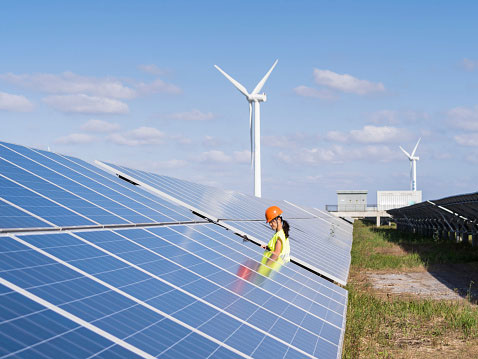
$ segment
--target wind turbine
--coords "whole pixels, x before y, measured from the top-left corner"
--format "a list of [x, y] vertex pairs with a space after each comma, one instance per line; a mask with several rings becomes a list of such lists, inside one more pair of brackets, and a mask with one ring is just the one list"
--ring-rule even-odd
[[419, 138], [411, 154], [410, 154], [406, 151], [400, 146], [399, 146], [402, 151], [408, 158], [410, 162], [410, 178], [411, 184], [410, 182], [411, 189], [412, 191], [416, 191], [416, 163], [419, 159], [420, 158], [414, 156], [418, 146], [421, 139], [422, 138]]
[[[261, 175], [260, 142], [260, 102], [266, 102], [267, 98], [266, 93], [259, 93], [279, 60], [276, 60], [264, 77], [259, 82], [251, 93], [248, 93], [245, 87], [229, 75], [216, 65], [213, 66], [222, 73], [246, 98], [249, 103], [249, 119], [250, 135], [251, 157], [251, 165], [254, 164], [254, 195], [257, 197], [261, 197]], [[252, 107], [254, 104], [254, 122], [252, 119]]]

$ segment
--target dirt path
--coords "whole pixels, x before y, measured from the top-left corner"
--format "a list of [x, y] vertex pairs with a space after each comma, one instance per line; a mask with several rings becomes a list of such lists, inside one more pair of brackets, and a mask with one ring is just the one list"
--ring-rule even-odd
[[478, 298], [478, 266], [467, 264], [448, 264], [446, 265], [436, 265], [431, 267], [427, 270], [422, 269], [417, 271], [409, 272], [405, 272], [375, 271], [366, 273], [367, 280], [378, 293], [402, 297], [418, 297], [424, 299], [449, 300], [470, 300], [475, 303]]

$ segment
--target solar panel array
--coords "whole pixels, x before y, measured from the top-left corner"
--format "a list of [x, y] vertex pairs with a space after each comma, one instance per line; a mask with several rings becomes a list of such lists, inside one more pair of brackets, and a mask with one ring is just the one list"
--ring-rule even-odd
[[476, 225], [478, 217], [478, 192], [473, 193], [451, 196], [436, 200], [422, 202], [410, 206], [388, 210], [387, 212], [392, 215], [393, 219], [397, 224], [397, 229], [403, 231], [408, 231], [425, 235], [436, 236], [453, 240], [469, 242], [471, 235], [471, 244], [478, 247], [478, 229]]
[[[337, 358], [341, 356], [347, 306], [347, 290], [293, 263], [281, 264], [268, 259], [260, 248], [223, 227], [195, 215], [189, 209], [147, 192], [79, 159], [5, 143], [0, 144], [0, 357], [71, 358], [169, 358], [236, 358], [240, 357]], [[286, 204], [294, 215], [298, 232], [306, 218], [319, 219], [292, 205]], [[334, 240], [340, 245], [348, 241], [337, 236]]]
[[120, 176], [140, 185], [161, 196], [169, 198], [186, 207], [200, 214], [260, 243], [267, 243], [271, 235], [270, 229], [264, 222], [264, 212], [267, 207], [273, 205], [279, 206], [284, 212], [283, 216], [293, 227], [290, 237], [291, 253], [291, 259], [295, 262], [305, 266], [324, 276], [341, 284], [346, 285], [351, 259], [350, 252], [352, 241], [352, 235], [349, 224], [345, 222], [340, 223], [317, 210], [308, 210], [284, 201], [276, 201], [258, 198], [231, 191], [226, 191], [170, 177], [133, 169], [108, 163], [101, 165]]

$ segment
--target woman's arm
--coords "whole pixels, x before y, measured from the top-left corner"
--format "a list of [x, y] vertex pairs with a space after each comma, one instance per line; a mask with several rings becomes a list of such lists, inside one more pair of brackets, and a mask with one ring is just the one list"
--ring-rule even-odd
[[274, 250], [272, 253], [271, 259], [276, 260], [279, 258], [281, 252], [282, 246], [282, 242], [281, 238], [278, 238], [276, 242]]

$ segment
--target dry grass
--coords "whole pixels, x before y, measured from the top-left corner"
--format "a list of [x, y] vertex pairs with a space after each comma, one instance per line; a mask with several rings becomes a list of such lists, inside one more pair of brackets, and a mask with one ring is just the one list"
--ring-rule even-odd
[[[349, 301], [343, 358], [462, 358], [478, 358], [478, 306], [470, 303], [465, 296], [463, 300], [449, 301], [425, 299], [415, 296], [392, 295], [374, 290], [366, 274], [372, 272], [392, 272], [423, 271], [429, 267], [431, 263], [448, 263], [442, 259], [451, 258], [453, 265], [459, 267], [459, 261], [466, 261], [467, 271], [473, 270], [478, 262], [478, 250], [460, 248], [451, 256], [447, 253], [440, 253], [440, 249], [433, 248], [439, 245], [431, 240], [413, 238], [409, 241], [399, 237], [398, 233], [380, 231], [356, 221], [354, 228], [354, 244], [352, 250], [352, 266], [348, 285]], [[448, 243], [445, 250], [449, 252]], [[471, 275], [478, 275], [478, 271]]]

